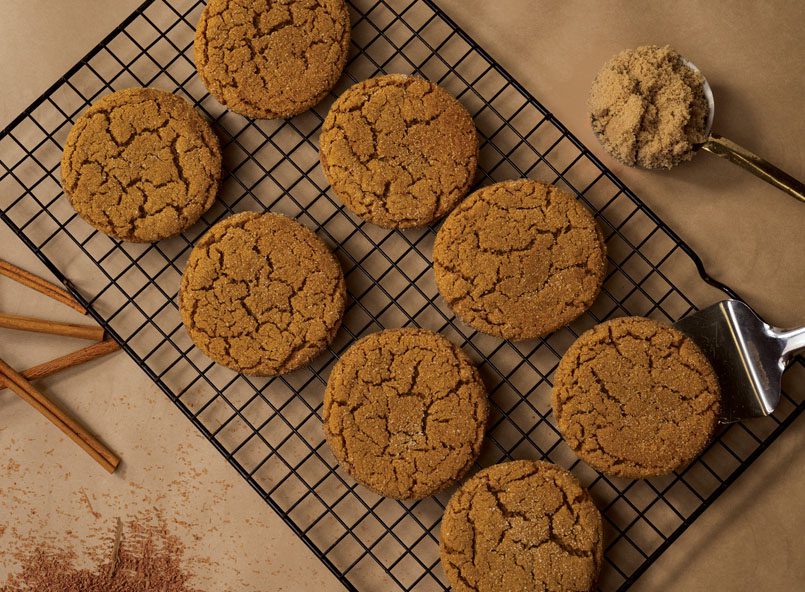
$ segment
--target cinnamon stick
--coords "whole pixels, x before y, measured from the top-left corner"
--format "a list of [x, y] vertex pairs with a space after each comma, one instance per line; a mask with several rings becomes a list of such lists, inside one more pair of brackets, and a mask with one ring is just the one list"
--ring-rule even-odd
[[[113, 340], [109, 339], [89, 346], [66, 355], [24, 370], [21, 375], [29, 381], [53, 375], [63, 370], [77, 366], [111, 353], [120, 349], [120, 346]], [[0, 375], [0, 392], [9, 386], [8, 382], [3, 375]]]
[[5, 375], [10, 388], [49, 420], [83, 449], [106, 470], [110, 473], [114, 472], [120, 461], [118, 457], [54, 403], [48, 399], [29, 382], [0, 358], [0, 374]]
[[71, 324], [28, 317], [0, 313], [0, 327], [11, 329], [45, 333], [73, 337], [95, 341], [101, 341], [104, 337], [104, 328], [96, 326]]
[[82, 314], [87, 314], [86, 309], [66, 290], [42, 278], [24, 270], [6, 261], [0, 259], [0, 275], [3, 275], [15, 281], [64, 304], [73, 308]]

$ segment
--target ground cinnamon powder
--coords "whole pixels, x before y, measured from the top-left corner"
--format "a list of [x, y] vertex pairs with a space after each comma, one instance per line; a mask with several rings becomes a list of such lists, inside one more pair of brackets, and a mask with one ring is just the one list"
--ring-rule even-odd
[[692, 157], [696, 144], [704, 143], [709, 112], [703, 89], [703, 78], [699, 72], [690, 69], [679, 54], [671, 48], [651, 45], [621, 52], [605, 64], [594, 80], [588, 103], [593, 128], [607, 151], [623, 164], [648, 168], [669, 168]]
[[30, 541], [17, 551], [16, 555], [23, 568], [15, 574], [0, 589], [6, 592], [202, 592], [188, 584], [191, 576], [183, 567], [185, 547], [179, 539], [168, 530], [166, 521], [159, 513], [149, 517], [141, 516], [124, 524], [118, 521], [110, 530], [106, 557], [99, 557], [94, 567], [86, 568], [76, 567], [76, 552], [46, 543]]

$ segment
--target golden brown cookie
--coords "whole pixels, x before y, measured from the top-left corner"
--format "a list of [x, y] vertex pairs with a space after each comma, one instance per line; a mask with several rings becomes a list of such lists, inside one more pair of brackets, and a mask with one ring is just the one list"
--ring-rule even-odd
[[720, 389], [714, 370], [693, 341], [675, 328], [642, 317], [626, 317], [607, 321], [582, 334], [564, 355], [555, 374], [552, 398], [554, 412], [558, 426], [569, 446], [588, 464], [604, 473], [630, 478], [644, 478], [666, 474], [685, 466], [701, 453], [714, 434], [719, 416]]
[[323, 124], [320, 140], [320, 152], [323, 169], [336, 194], [347, 207], [363, 219], [387, 228], [410, 228], [428, 225], [449, 212], [466, 194], [474, 179], [478, 156], [478, 143], [473, 119], [462, 105], [436, 84], [414, 77], [402, 75], [388, 75], [362, 81], [345, 91], [332, 106]]
[[471, 195], [452, 212], [437, 233], [433, 255], [435, 276], [441, 295], [463, 321], [479, 331], [507, 339], [522, 340], [545, 335], [571, 322], [592, 305], [600, 290], [606, 270], [606, 250], [601, 231], [589, 211], [570, 194], [553, 186], [524, 179], [499, 183], [482, 188]]
[[221, 153], [218, 140], [208, 123], [181, 97], [157, 89], [135, 88], [115, 92], [103, 97], [80, 116], [68, 135], [61, 164], [62, 185], [74, 208], [83, 219], [105, 234], [127, 241], [150, 242], [176, 235], [196, 222], [214, 203], [221, 177]]
[[557, 592], [587, 592], [595, 589], [603, 557], [602, 517], [589, 494], [570, 473], [548, 462], [522, 460], [502, 463], [480, 471], [460, 487], [448, 502], [441, 524], [441, 560], [454, 592], [532, 592], [538, 590]]
[[345, 469], [359, 482], [382, 495], [400, 499], [418, 499], [434, 494], [459, 479], [470, 467], [480, 452], [488, 416], [487, 394], [479, 373], [464, 353], [444, 337], [430, 331], [415, 329], [392, 329], [369, 335], [356, 342], [335, 365], [328, 381], [324, 401], [324, 428], [326, 437], [335, 456]]
[[345, 281], [340, 264], [328, 247], [312, 231], [281, 214], [245, 212], [233, 215], [215, 225], [198, 242], [191, 253], [182, 279], [180, 293], [180, 310], [183, 322], [191, 338], [202, 351], [215, 361], [244, 374], [270, 376], [289, 372], [305, 364], [329, 345], [340, 326], [346, 299]]
[[217, 100], [233, 111], [254, 118], [272, 118], [289, 117], [303, 112], [320, 103], [338, 80], [347, 60], [350, 37], [350, 19], [344, 0], [210, 0], [204, 10], [196, 30], [194, 46], [195, 64], [203, 83]]

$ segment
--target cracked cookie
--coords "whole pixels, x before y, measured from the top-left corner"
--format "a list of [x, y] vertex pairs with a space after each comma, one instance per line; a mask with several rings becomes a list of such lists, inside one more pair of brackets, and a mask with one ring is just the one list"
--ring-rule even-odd
[[304, 112], [322, 101], [338, 80], [346, 63], [350, 39], [350, 18], [344, 0], [209, 0], [195, 31], [194, 56], [196, 67], [205, 86], [216, 99], [228, 108], [243, 115], [255, 118], [286, 118]]
[[350, 210], [365, 220], [386, 228], [409, 228], [426, 226], [449, 212], [465, 196], [475, 177], [478, 155], [478, 144], [474, 122], [464, 107], [447, 92], [435, 84], [419, 78], [396, 74], [373, 78], [357, 83], [342, 94], [333, 104], [323, 124], [320, 139], [320, 153], [323, 169], [336, 194]]
[[324, 399], [324, 432], [335, 457], [356, 480], [379, 494], [399, 499], [419, 499], [436, 493], [462, 477], [478, 456], [484, 436], [488, 415], [488, 397], [479, 373], [464, 353], [447, 339], [431, 331], [408, 328], [387, 330], [369, 335], [356, 342], [335, 365], [328, 381]]
[[568, 592], [587, 592], [595, 589], [603, 557], [603, 537], [601, 516], [590, 495], [569, 472], [547, 462], [521, 460], [498, 464], [479, 472], [460, 487], [448, 502], [440, 527], [440, 548], [442, 564], [455, 592], [531, 592], [535, 591]]
[[555, 374], [552, 401], [557, 424], [568, 445], [587, 463], [603, 473], [630, 478], [644, 478], [666, 474], [685, 466], [701, 453], [714, 434], [719, 416], [720, 389], [714, 370], [693, 341], [675, 328], [642, 317], [625, 317], [604, 322], [581, 335], [564, 355]]
[[345, 307], [346, 293], [343, 271], [336, 257], [312, 231], [281, 214], [245, 212], [233, 215], [212, 227], [197, 243], [191, 253], [182, 278], [179, 301], [182, 320], [192, 340], [211, 359], [241, 373], [262, 376], [270, 376], [287, 373], [305, 364], [329, 345], [339, 328]]
[[213, 204], [220, 183], [222, 160], [218, 139], [207, 122], [182, 98], [157, 89], [136, 88], [118, 91], [105, 96], [86, 110], [78, 119], [67, 137], [61, 164], [62, 186], [78, 214], [96, 229], [118, 239], [136, 242], [152, 242], [175, 235], [194, 224]]
[[466, 324], [479, 331], [511, 340], [525, 340], [545, 335], [571, 322], [592, 305], [600, 290], [606, 270], [606, 249], [601, 231], [589, 211], [570, 194], [553, 186], [526, 179], [502, 182], [482, 188], [468, 197], [449, 215], [437, 233], [433, 254], [435, 276], [440, 293], [451, 308]]

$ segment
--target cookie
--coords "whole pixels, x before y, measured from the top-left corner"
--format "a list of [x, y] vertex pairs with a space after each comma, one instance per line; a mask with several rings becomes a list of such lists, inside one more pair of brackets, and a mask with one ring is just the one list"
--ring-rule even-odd
[[324, 172], [338, 198], [352, 211], [363, 219], [387, 228], [408, 228], [425, 226], [444, 216], [465, 196], [475, 177], [478, 155], [478, 142], [472, 117], [461, 104], [436, 84], [418, 78], [402, 75], [388, 75], [362, 81], [348, 89], [332, 106], [323, 124], [320, 139], [320, 155]]
[[571, 322], [589, 308], [599, 293], [606, 272], [606, 250], [602, 233], [589, 211], [570, 194], [556, 187], [524, 179], [499, 183], [482, 188], [471, 195], [451, 213], [437, 233], [433, 254], [435, 276], [440, 293], [451, 308], [466, 324], [479, 331], [511, 340], [525, 340], [545, 335]]
[[464, 353], [448, 340], [431, 331], [415, 329], [392, 329], [369, 335], [356, 342], [335, 365], [328, 381], [324, 399], [324, 431], [335, 457], [356, 480], [379, 494], [399, 499], [419, 499], [436, 493], [457, 480], [470, 468], [480, 451], [488, 416], [488, 397], [479, 373]]
[[529, 592], [539, 590], [583, 592], [595, 589], [603, 557], [602, 518], [590, 495], [569, 472], [547, 462], [520, 460], [499, 464], [481, 471], [461, 486], [448, 503], [441, 524], [441, 561], [454, 592]]
[[195, 31], [194, 56], [196, 67], [205, 86], [216, 99], [228, 108], [240, 114], [254, 118], [286, 118], [306, 111], [322, 101], [340, 77], [347, 60], [350, 38], [350, 22], [349, 13], [343, 0], [209, 0]]
[[287, 373], [305, 364], [325, 349], [332, 341], [340, 325], [345, 306], [346, 292], [343, 272], [337, 259], [324, 243], [312, 231], [281, 214], [245, 212], [233, 215], [212, 227], [198, 242], [191, 253], [181, 282], [180, 309], [182, 320], [192, 340], [211, 359], [243, 374], [270, 376]]
[[581, 459], [603, 473], [630, 478], [644, 478], [666, 474], [685, 466], [701, 453], [715, 432], [719, 416], [720, 388], [713, 368], [692, 340], [676, 329], [646, 318], [627, 317], [607, 321], [582, 334], [564, 355], [555, 374], [552, 401], [557, 424], [565, 440]]
[[96, 229], [118, 239], [136, 242], [152, 242], [178, 234], [196, 222], [213, 204], [221, 179], [222, 158], [218, 139], [207, 122], [181, 97], [157, 89], [135, 88], [115, 92], [105, 96], [86, 110], [78, 119], [67, 137], [61, 164], [62, 186], [78, 214]]

